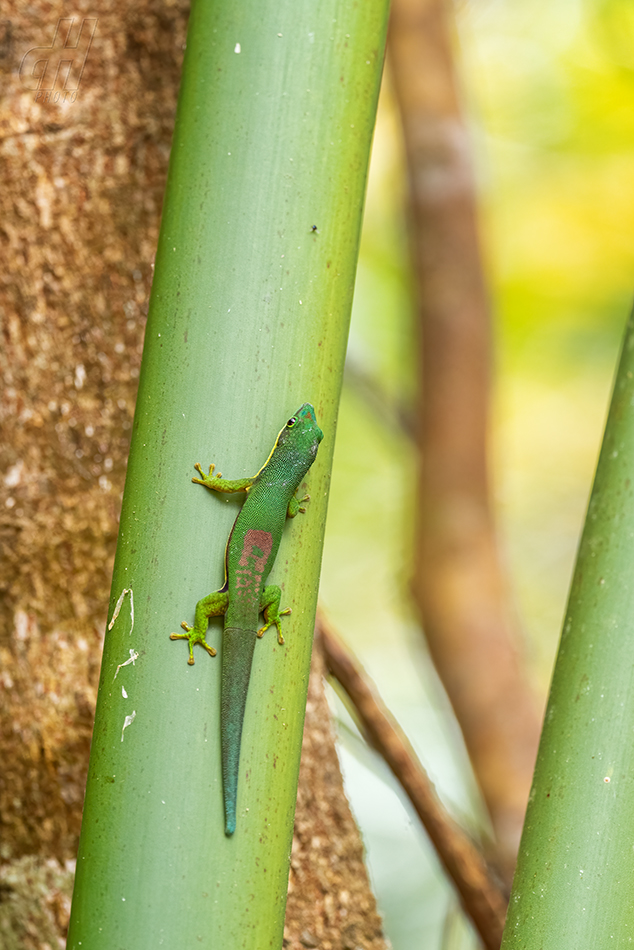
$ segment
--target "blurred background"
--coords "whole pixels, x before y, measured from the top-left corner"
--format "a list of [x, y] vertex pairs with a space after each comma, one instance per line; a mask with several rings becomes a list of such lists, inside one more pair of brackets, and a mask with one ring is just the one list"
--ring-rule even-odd
[[[442, 3], [438, 0], [391, 0], [401, 24], [399, 46], [392, 31], [373, 150], [323, 562], [321, 602], [330, 621], [354, 650], [411, 740], [450, 812], [478, 838], [491, 834], [488, 817], [462, 736], [474, 743], [492, 803], [497, 787], [513, 794], [518, 831], [532, 764], [519, 761], [521, 780], [513, 787], [514, 727], [526, 722], [531, 756], [547, 692], [577, 546], [601, 439], [621, 337], [632, 302], [634, 198], [634, 9], [623, 0], [537, 0], [529, 6], [512, 0]], [[19, 872], [22, 904], [2, 902], [20, 924], [34, 913], [34, 869], [50, 877], [32, 931], [42, 941], [66, 928], [118, 512], [126, 463], [187, 17], [187, 0], [147, 0], [134, 7], [118, 1], [99, 9], [99, 31], [77, 102], [57, 110], [34, 103], [17, 77], [21, 58], [68, 10], [62, 6], [11, 7], [0, 27], [0, 74], [3, 80], [0, 145], [4, 173], [0, 209], [7, 259], [0, 297], [8, 328], [3, 350], [3, 549], [0, 732], [2, 739], [0, 885]], [[469, 950], [478, 944], [419, 822], [382, 761], [366, 746], [338, 693], [330, 689], [346, 786], [367, 847], [373, 883], [394, 950]], [[423, 485], [414, 434], [423, 444], [435, 339], [425, 342], [426, 372], [420, 372], [419, 336], [481, 294], [453, 337], [472, 346], [446, 391], [464, 381], [458, 408], [446, 402], [441, 437], [457, 419], [472, 456], [459, 486], [487, 533], [493, 512], [497, 541], [492, 573], [501, 575], [506, 593], [479, 583], [477, 572], [430, 602], [452, 543], [474, 525], [442, 493], [443, 475]], [[480, 685], [480, 703], [490, 687], [486, 675], [505, 636], [521, 643], [521, 671], [488, 722], [515, 724], [478, 747], [480, 722], [466, 700], [460, 728], [421, 633], [421, 601], [426, 598], [438, 655], [444, 634], [464, 620], [462, 647], [446, 658], [445, 673], [463, 656], [462, 685]], [[489, 497], [478, 456], [484, 433], [485, 373], [465, 380], [491, 350], [488, 420]], [[487, 654], [467, 622], [475, 617], [485, 634], [495, 626], [481, 606], [504, 606]], [[470, 208], [443, 220], [443, 184]], [[432, 289], [435, 250], [454, 265]], [[443, 507], [454, 514], [448, 542], [432, 516]], [[481, 320], [480, 348], [459, 331]], [[412, 251], [411, 234], [423, 222], [423, 251]], [[426, 555], [421, 556], [421, 520], [428, 530]], [[407, 46], [418, 24], [422, 50]], [[462, 608], [442, 624], [439, 608]], [[473, 194], [477, 203], [478, 252], [473, 221]], [[442, 364], [434, 382], [449, 379]]]
[[[531, 683], [542, 711], [563, 618], [574, 559], [600, 445], [621, 336], [632, 303], [634, 200], [634, 11], [624, 0], [567, 0], [558, 4], [489, 0], [456, 4], [451, 28], [463, 117], [468, 125], [476, 181], [480, 235], [493, 319], [493, 380], [489, 458], [495, 519]], [[485, 815], [453, 713], [427, 653], [410, 596], [416, 461], [413, 447], [398, 423], [398, 411], [412, 407], [417, 374], [413, 283], [409, 262], [405, 155], [389, 54], [373, 150], [350, 340], [348, 374], [341, 409], [321, 586], [321, 601], [331, 620], [351, 645], [410, 738], [444, 802], [475, 833], [487, 827]], [[348, 794], [367, 846], [371, 873], [388, 935], [396, 950], [476, 947], [477, 941], [461, 914], [417, 819], [383, 763], [365, 746], [339, 698], [331, 691]]]

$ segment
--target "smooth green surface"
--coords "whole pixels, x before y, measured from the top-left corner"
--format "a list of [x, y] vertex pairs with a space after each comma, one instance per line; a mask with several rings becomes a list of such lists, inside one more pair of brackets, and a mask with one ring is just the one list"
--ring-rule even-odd
[[[68, 944], [69, 948], [141, 950], [146, 947], [264, 948], [281, 946], [292, 823], [328, 484], [368, 162], [385, 39], [387, 3], [304, 2], [231, 4], [198, 0], [192, 13], [144, 353], [109, 615], [124, 589], [134, 591], [134, 627], [132, 631], [129, 594], [106, 638]], [[193, 618], [193, 604], [223, 583], [223, 548], [237, 508], [233, 501], [206, 497], [191, 481], [194, 462], [214, 463], [233, 478], [253, 474], [263, 463], [283, 421], [305, 400], [314, 403], [325, 439], [306, 482], [311, 495], [310, 515], [287, 526], [271, 578], [293, 610], [282, 647], [266, 637], [256, 648], [243, 737], [237, 832], [230, 840], [224, 836], [220, 774], [218, 658], [200, 656], [192, 669], [168, 635]], [[117, 670], [132, 649], [140, 655], [134, 663]], [[220, 623], [208, 639], [219, 646]]]
[[538, 950], [593, 950], [605, 947], [630, 947], [634, 942], [634, 372], [634, 322], [630, 318], [598, 468], [580, 548], [549, 700], [503, 943], [504, 950], [520, 947]]

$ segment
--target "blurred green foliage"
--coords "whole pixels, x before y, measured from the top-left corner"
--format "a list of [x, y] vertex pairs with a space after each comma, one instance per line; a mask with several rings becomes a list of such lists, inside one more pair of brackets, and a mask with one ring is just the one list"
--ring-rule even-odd
[[[494, 382], [490, 452], [500, 534], [508, 563], [512, 593], [526, 638], [528, 663], [537, 690], [545, 697], [558, 640], [572, 568], [600, 444], [621, 335], [631, 303], [634, 278], [634, 8], [624, 0], [569, 0], [523, 4], [516, 0], [470, 1], [456, 6], [456, 59], [473, 146], [481, 211], [481, 230], [494, 318]], [[322, 579], [322, 601], [409, 733], [445, 801], [465, 822], [483, 822], [458, 731], [420, 640], [407, 591], [414, 461], [409, 443], [389, 416], [383, 418], [355, 382], [360, 365], [389, 409], [409, 402], [415, 383], [415, 348], [405, 211], [406, 189], [398, 116], [389, 89], [389, 68], [376, 131], [349, 350], [356, 371], [343, 395]], [[391, 781], [373, 759], [344, 738], [342, 756], [354, 809], [361, 821], [387, 930], [395, 950], [474, 945], [468, 932], [445, 927], [456, 908], [418, 824], [396, 793], [386, 794], [383, 783]]]

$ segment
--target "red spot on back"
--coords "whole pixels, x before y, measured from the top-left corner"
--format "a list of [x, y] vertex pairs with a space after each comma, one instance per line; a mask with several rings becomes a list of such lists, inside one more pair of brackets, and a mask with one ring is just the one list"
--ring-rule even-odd
[[[246, 532], [241, 557], [239, 563], [239, 567], [250, 567], [254, 573], [259, 574], [263, 572], [272, 548], [272, 538], [271, 533], [266, 531], [250, 529]], [[248, 562], [252, 557], [253, 563]]]
[[240, 598], [258, 604], [262, 583], [261, 579], [272, 549], [272, 535], [266, 531], [250, 529], [245, 534], [242, 553], [235, 573], [236, 581], [236, 593]]

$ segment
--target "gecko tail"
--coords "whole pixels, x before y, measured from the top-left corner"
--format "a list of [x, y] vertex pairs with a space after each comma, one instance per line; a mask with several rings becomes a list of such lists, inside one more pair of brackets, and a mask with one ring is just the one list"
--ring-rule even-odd
[[236, 828], [238, 781], [241, 739], [248, 688], [256, 639], [256, 631], [232, 627], [224, 629], [222, 652], [221, 723], [222, 772], [225, 816], [225, 833], [227, 837], [232, 836]]

